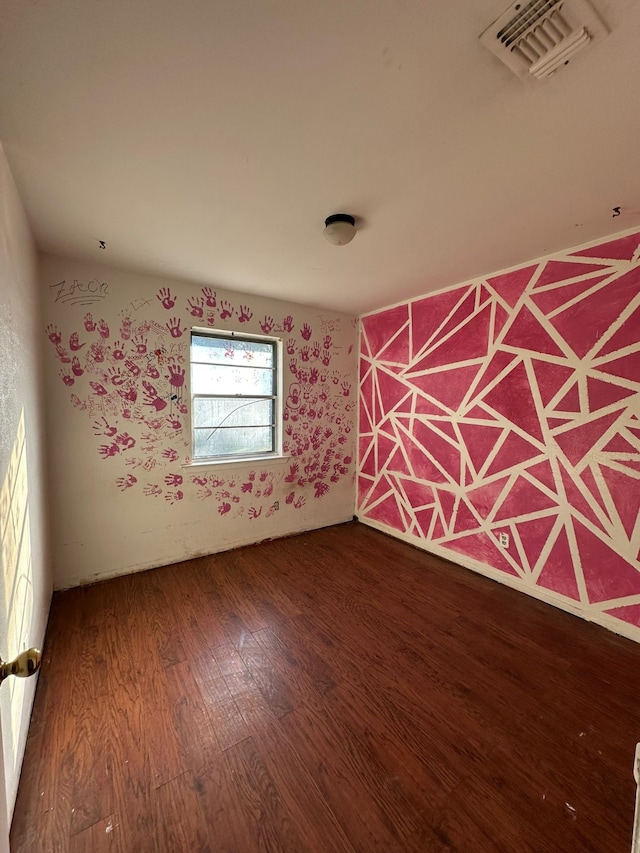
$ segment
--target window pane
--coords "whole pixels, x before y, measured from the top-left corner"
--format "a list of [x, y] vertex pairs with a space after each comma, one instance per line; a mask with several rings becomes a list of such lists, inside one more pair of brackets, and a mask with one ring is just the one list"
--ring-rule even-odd
[[274, 429], [270, 427], [238, 427], [227, 429], [223, 428], [215, 430], [198, 428], [194, 429], [194, 458], [261, 453], [268, 453], [274, 451]]
[[204, 428], [215, 429], [219, 427], [256, 426], [272, 426], [274, 422], [274, 400], [258, 400], [231, 398], [195, 398], [193, 408], [193, 424], [195, 428]]
[[222, 365], [237, 364], [271, 368], [275, 367], [275, 344], [268, 342], [260, 342], [237, 339], [223, 339], [193, 334], [191, 342], [191, 361], [196, 362], [203, 362]]
[[267, 368], [237, 367], [227, 364], [223, 365], [207, 364], [192, 364], [192, 394], [241, 395], [247, 396], [256, 395], [274, 395], [274, 371]]

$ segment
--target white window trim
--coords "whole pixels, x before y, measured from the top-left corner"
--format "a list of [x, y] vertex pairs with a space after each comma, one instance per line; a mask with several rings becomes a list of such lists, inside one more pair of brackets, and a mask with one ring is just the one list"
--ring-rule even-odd
[[279, 336], [240, 332], [233, 330], [194, 326], [190, 328], [189, 351], [189, 362], [190, 370], [189, 379], [190, 413], [191, 428], [190, 433], [190, 450], [192, 454], [194, 449], [193, 436], [194, 432], [193, 425], [194, 397], [192, 389], [191, 363], [191, 337], [193, 333], [210, 337], [219, 337], [243, 340], [242, 339], [275, 343], [276, 354], [275, 429], [275, 449], [271, 453], [251, 455], [226, 456], [191, 459], [191, 461], [182, 465], [183, 468], [218, 467], [222, 465], [231, 465], [247, 467], [253, 464], [263, 464], [275, 461], [285, 461], [291, 457], [283, 454], [283, 410], [284, 406], [283, 393], [284, 384], [283, 379], [283, 367], [284, 363], [283, 352], [283, 338]]

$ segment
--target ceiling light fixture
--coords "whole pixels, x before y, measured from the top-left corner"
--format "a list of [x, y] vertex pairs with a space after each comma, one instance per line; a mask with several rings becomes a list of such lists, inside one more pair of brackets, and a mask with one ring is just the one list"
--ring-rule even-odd
[[356, 233], [355, 218], [350, 215], [342, 213], [337, 213], [326, 218], [325, 223], [325, 227], [323, 233], [326, 240], [333, 245], [343, 246], [352, 241]]

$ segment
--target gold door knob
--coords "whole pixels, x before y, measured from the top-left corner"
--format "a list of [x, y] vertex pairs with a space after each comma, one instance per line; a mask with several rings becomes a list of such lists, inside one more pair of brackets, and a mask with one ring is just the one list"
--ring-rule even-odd
[[41, 661], [41, 652], [34, 647], [22, 652], [12, 661], [5, 662], [0, 659], [0, 685], [9, 675], [14, 675], [20, 677], [28, 677], [36, 673], [40, 667]]

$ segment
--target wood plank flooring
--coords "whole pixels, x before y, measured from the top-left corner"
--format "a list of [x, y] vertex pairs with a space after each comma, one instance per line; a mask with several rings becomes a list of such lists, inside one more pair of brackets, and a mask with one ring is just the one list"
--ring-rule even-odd
[[147, 853], [431, 853], [582, 853], [627, 853], [630, 846], [635, 790], [632, 769], [635, 742], [640, 739], [640, 646], [356, 523], [343, 525], [55, 594], [11, 836], [12, 853]]

